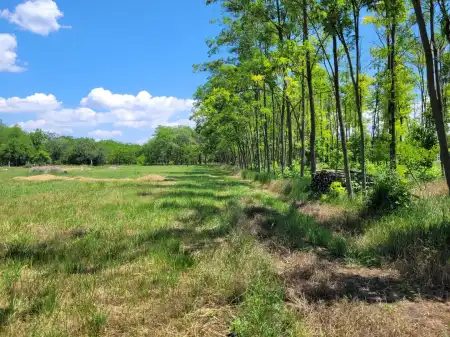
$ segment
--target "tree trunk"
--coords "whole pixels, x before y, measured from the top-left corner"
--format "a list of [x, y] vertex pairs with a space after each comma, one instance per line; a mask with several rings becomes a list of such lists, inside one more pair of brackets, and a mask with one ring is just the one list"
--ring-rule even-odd
[[390, 132], [391, 136], [390, 151], [390, 164], [391, 170], [395, 170], [397, 165], [396, 146], [396, 118], [395, 113], [396, 109], [395, 74], [395, 53], [396, 23], [394, 17], [394, 23], [391, 25], [390, 34], [387, 41], [388, 49], [388, 67], [391, 81], [390, 86], [390, 91], [388, 107], [388, 113], [390, 120]]
[[289, 99], [287, 97], [287, 102], [286, 106], [287, 112], [287, 118], [288, 138], [288, 166], [291, 170], [292, 169], [293, 159], [293, 142], [292, 121], [292, 111]]
[[316, 132], [315, 109], [312, 81], [312, 69], [310, 57], [309, 45], [308, 24], [307, 1], [303, 0], [303, 42], [306, 47], [306, 65], [307, 79], [309, 99], [311, 124], [310, 141], [310, 150], [311, 170], [311, 174], [314, 174], [316, 171], [316, 150], [315, 152]]
[[300, 176], [304, 178], [305, 168], [305, 119], [306, 101], [305, 92], [304, 69], [302, 72], [301, 90], [302, 90], [301, 96], [302, 104], [301, 130], [301, 159], [300, 157], [301, 165], [301, 169]]
[[285, 81], [283, 85], [282, 104], [281, 108], [280, 125], [280, 133], [281, 153], [281, 165], [282, 173], [284, 173], [286, 161], [286, 156], [285, 143], [284, 136], [285, 128], [284, 130], [285, 118], [286, 98], [286, 83]]
[[366, 189], [366, 180], [365, 157], [365, 133], [363, 120], [362, 105], [362, 101], [360, 83], [360, 63], [359, 40], [359, 10], [356, 4], [353, 3], [353, 11], [355, 30], [356, 58], [356, 80], [355, 78], [353, 66], [349, 48], [342, 33], [339, 35], [345, 51], [347, 57], [350, 74], [354, 90], [355, 97], [355, 101], [357, 112], [357, 123], [359, 128], [360, 138], [360, 163], [362, 178], [362, 188], [365, 193]]
[[271, 92], [272, 110], [272, 161], [274, 162], [276, 159], [275, 143], [276, 143], [275, 127], [276, 119], [276, 109], [275, 105], [274, 92], [272, 86], [271, 88]]
[[346, 178], [346, 186], [349, 197], [353, 197], [353, 193], [351, 179], [349, 164], [348, 159], [348, 154], [346, 140], [344, 125], [342, 114], [340, 94], [339, 73], [338, 55], [337, 48], [337, 40], [336, 35], [333, 35], [333, 44], [334, 70], [334, 87], [336, 103], [336, 108], [339, 121], [341, 136], [341, 140], [344, 159], [344, 170]]
[[256, 105], [254, 110], [255, 116], [255, 125], [256, 145], [256, 151], [257, 171], [260, 172], [261, 168], [261, 162], [260, 147], [259, 126], [259, 88], [257, 88], [255, 92], [255, 97]]
[[263, 104], [265, 109], [264, 110], [264, 147], [266, 166], [266, 171], [270, 173], [270, 158], [269, 151], [268, 130], [268, 120], [266, 108], [267, 108], [266, 86], [264, 82], [263, 93]]
[[427, 84], [430, 98], [430, 102], [439, 142], [440, 148], [440, 153], [441, 161], [443, 165], [450, 194], [450, 157], [442, 111], [443, 109], [436, 90], [436, 81], [439, 80], [439, 74], [434, 72], [433, 54], [427, 32], [425, 21], [422, 10], [420, 0], [412, 0], [417, 21], [425, 54], [427, 74]]

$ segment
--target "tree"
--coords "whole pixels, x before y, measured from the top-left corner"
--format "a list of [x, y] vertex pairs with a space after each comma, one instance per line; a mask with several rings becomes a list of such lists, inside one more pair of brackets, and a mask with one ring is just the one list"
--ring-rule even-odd
[[0, 130], [0, 162], [9, 166], [12, 165], [16, 166], [23, 165], [30, 161], [33, 155], [33, 145], [28, 135], [17, 126], [11, 127], [2, 127]]
[[440, 76], [435, 67], [435, 58], [436, 56], [432, 49], [426, 27], [424, 15], [422, 9], [421, 0], [412, 0], [416, 17], [425, 54], [427, 74], [427, 83], [428, 91], [431, 107], [436, 129], [440, 147], [440, 158], [444, 168], [444, 171], [450, 194], [450, 157], [447, 140], [447, 137], [444, 124], [444, 117], [442, 102], [440, 98], [440, 94], [436, 85], [436, 84], [440, 82]]

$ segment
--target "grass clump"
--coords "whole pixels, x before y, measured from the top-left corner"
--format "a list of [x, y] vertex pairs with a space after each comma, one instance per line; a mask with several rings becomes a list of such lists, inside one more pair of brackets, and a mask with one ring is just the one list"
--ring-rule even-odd
[[357, 238], [355, 250], [361, 260], [367, 264], [378, 265], [385, 263], [396, 263], [403, 273], [410, 278], [419, 280], [428, 285], [437, 285], [450, 284], [450, 218], [448, 212], [448, 206], [450, 201], [448, 197], [421, 199], [408, 208], [402, 208], [386, 216], [368, 221], [364, 234]]
[[247, 290], [238, 316], [234, 320], [232, 324], [232, 330], [233, 336], [242, 337], [251, 337], [256, 336], [267, 337], [290, 336], [302, 336], [301, 328], [292, 313], [288, 312], [284, 305], [284, 296], [283, 287], [278, 282], [267, 275], [262, 275], [252, 283]]
[[250, 170], [243, 170], [241, 173], [242, 178], [246, 180], [249, 180], [262, 183], [263, 184], [267, 184], [273, 180], [277, 180], [277, 176], [273, 173], [267, 172], [258, 172]]
[[407, 181], [394, 172], [385, 172], [377, 180], [369, 196], [366, 207], [368, 213], [377, 213], [379, 214], [392, 212], [400, 208], [405, 208], [410, 205], [412, 196]]

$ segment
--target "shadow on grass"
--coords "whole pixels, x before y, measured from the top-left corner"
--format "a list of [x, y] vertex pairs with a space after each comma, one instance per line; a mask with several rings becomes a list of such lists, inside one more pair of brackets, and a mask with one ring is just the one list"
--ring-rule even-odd
[[[48, 268], [52, 270], [74, 274], [93, 274], [116, 265], [129, 262], [143, 256], [158, 255], [172, 265], [182, 268], [188, 268], [192, 263], [189, 251], [184, 247], [195, 246], [199, 249], [206, 245], [211, 246], [218, 238], [227, 235], [236, 222], [234, 215], [234, 202], [229, 202], [224, 213], [218, 206], [191, 199], [186, 203], [169, 200], [162, 201], [159, 207], [169, 210], [190, 210], [192, 214], [179, 218], [186, 227], [180, 228], [166, 228], [157, 230], [150, 228], [142, 232], [131, 234], [121, 231], [111, 233], [81, 228], [59, 233], [51, 239], [39, 243], [17, 242], [5, 244], [5, 249], [0, 252], [0, 261], [6, 262], [10, 261], [27, 263]], [[215, 227], [211, 228], [203, 226], [214, 218], [219, 222]]]
[[443, 219], [441, 222], [424, 226], [419, 223], [414, 226], [408, 226], [391, 229], [386, 239], [378, 244], [369, 247], [361, 253], [361, 259], [370, 261], [368, 263], [379, 264], [385, 261], [390, 263], [394, 263], [404, 277], [418, 284], [422, 287], [426, 287], [434, 289], [440, 292], [444, 298], [450, 298], [450, 220]]
[[369, 276], [329, 270], [323, 269], [318, 273], [310, 273], [308, 267], [303, 269], [301, 265], [296, 270], [284, 276], [291, 288], [298, 296], [302, 296], [310, 302], [330, 302], [339, 301], [343, 299], [363, 301], [369, 303], [392, 303], [406, 299], [411, 301], [423, 296], [434, 300], [441, 301], [444, 299], [439, 294], [432, 291], [424, 293], [403, 279], [399, 279], [389, 276]]
[[189, 200], [193, 199], [194, 198], [200, 198], [209, 199], [215, 201], [227, 201], [232, 200], [236, 198], [236, 196], [231, 194], [229, 195], [217, 195], [216, 193], [205, 191], [198, 191], [192, 190], [194, 191], [178, 190], [172, 190], [174, 191], [169, 191], [161, 194], [161, 197], [176, 198], [185, 198]]
[[4, 326], [8, 323], [9, 317], [13, 314], [13, 310], [11, 306], [9, 306], [5, 308], [0, 308], [0, 327]]
[[216, 228], [207, 230], [181, 229], [173, 228], [143, 233], [136, 235], [110, 237], [99, 232], [92, 232], [82, 238], [56, 238], [36, 244], [16, 243], [8, 245], [0, 260], [27, 263], [59, 272], [63, 272], [71, 274], [94, 274], [98, 272], [121, 264], [130, 262], [143, 256], [157, 255], [179, 269], [190, 267], [193, 263], [190, 254], [182, 248], [193, 243], [204, 245], [228, 231], [224, 229], [220, 230]]
[[[324, 261], [332, 261], [320, 268], [322, 273], [327, 275], [322, 280], [301, 265], [294, 271], [284, 277], [298, 293], [313, 302], [332, 301], [343, 299], [360, 300], [369, 303], [383, 302], [390, 303], [404, 299], [413, 300], [420, 297], [435, 301], [447, 301], [450, 297], [450, 267], [448, 263], [450, 256], [450, 226], [447, 222], [435, 229], [426, 228], [420, 231], [406, 231], [390, 236], [384, 246], [376, 246], [375, 251], [367, 252], [371, 257], [376, 256], [383, 258], [391, 257], [390, 262], [400, 261], [405, 264], [399, 265], [400, 277], [381, 275], [382, 270], [375, 270], [367, 275], [339, 269], [340, 263], [336, 258], [351, 257], [355, 254], [351, 249], [346, 238], [335, 234], [327, 228], [322, 226], [310, 217], [301, 214], [292, 206], [285, 214], [269, 207], [261, 206], [250, 206], [243, 210], [247, 220], [245, 226], [262, 241], [275, 242], [277, 248], [292, 250], [316, 250]], [[361, 255], [353, 257], [362, 259]], [[331, 264], [333, 268], [327, 270]], [[428, 255], [424, 257], [421, 252]], [[416, 241], [416, 246], [411, 244]]]
[[277, 243], [277, 244], [289, 249], [303, 249], [317, 247], [327, 248], [329, 253], [333, 256], [337, 257], [341, 257], [345, 254], [346, 248], [345, 242], [340, 236], [334, 236], [330, 230], [321, 226], [312, 218], [299, 213], [296, 209], [291, 207], [286, 213], [281, 213], [270, 207], [260, 206], [250, 206], [245, 209], [244, 212], [249, 220], [252, 227], [252, 231], [262, 238], [269, 238]]

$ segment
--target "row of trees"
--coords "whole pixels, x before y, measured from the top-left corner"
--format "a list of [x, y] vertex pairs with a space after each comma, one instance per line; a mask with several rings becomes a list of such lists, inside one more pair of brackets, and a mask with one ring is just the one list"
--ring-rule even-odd
[[194, 130], [188, 127], [159, 127], [154, 136], [144, 146], [122, 143], [111, 140], [96, 141], [89, 138], [76, 138], [47, 133], [39, 129], [29, 133], [25, 132], [18, 126], [8, 127], [0, 122], [0, 165], [18, 166], [30, 164], [43, 164], [100, 165], [107, 164], [111, 165], [152, 164], [186, 164], [197, 163], [200, 159], [200, 149], [198, 137]]
[[[362, 188], [366, 189], [366, 172], [377, 165], [387, 164], [391, 170], [403, 169], [412, 174], [414, 170], [423, 171], [430, 168], [439, 156], [450, 187], [450, 162], [447, 131], [449, 119], [448, 111], [450, 92], [450, 22], [448, 14], [449, 6], [444, 0], [430, 0], [423, 4], [418, 0], [407, 1], [397, 0], [207, 0], [221, 3], [225, 14], [217, 21], [223, 28], [220, 34], [209, 42], [210, 54], [223, 55], [223, 50], [227, 56], [198, 66], [198, 70], [210, 72], [208, 81], [196, 91], [197, 106], [193, 117], [204, 140], [205, 151], [220, 160], [270, 172], [276, 169], [290, 170], [298, 161], [302, 177], [307, 168], [314, 174], [318, 165], [345, 169], [348, 193], [352, 195], [351, 168], [356, 168], [362, 172]], [[362, 42], [361, 24], [371, 25], [374, 34]], [[362, 67], [362, 54], [370, 54], [371, 62], [366, 69]]]

